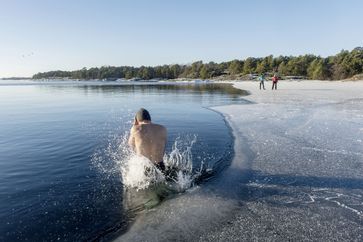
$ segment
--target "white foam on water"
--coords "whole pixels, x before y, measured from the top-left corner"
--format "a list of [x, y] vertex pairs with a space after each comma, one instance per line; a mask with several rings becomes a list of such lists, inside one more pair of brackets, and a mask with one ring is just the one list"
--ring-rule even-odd
[[126, 133], [119, 137], [113, 137], [105, 150], [100, 150], [93, 155], [92, 160], [95, 167], [103, 173], [109, 176], [118, 174], [122, 180], [122, 184], [127, 188], [132, 188], [137, 190], [149, 188], [152, 185], [163, 183], [167, 184], [170, 188], [178, 192], [183, 192], [192, 186], [194, 179], [198, 177], [201, 172], [197, 172], [193, 175], [193, 163], [192, 148], [197, 140], [197, 135], [187, 136], [183, 138], [177, 137], [173, 145], [171, 152], [165, 154], [163, 160], [166, 168], [165, 174], [159, 169], [148, 159], [146, 157], [135, 154], [130, 148], [128, 144], [128, 139], [129, 133]]
[[145, 157], [134, 154], [126, 159], [125, 160], [117, 161], [117, 165], [118, 164], [122, 174], [122, 179], [124, 186], [128, 187], [132, 187], [138, 189], [143, 189], [147, 188], [152, 184], [163, 182], [165, 178], [162, 172], [157, 168], [154, 165], [150, 160]]

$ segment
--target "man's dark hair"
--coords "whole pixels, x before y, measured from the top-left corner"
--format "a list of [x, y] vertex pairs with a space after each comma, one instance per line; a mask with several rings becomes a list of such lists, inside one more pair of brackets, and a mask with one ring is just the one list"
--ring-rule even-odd
[[136, 113], [135, 119], [136, 117], [137, 121], [151, 121], [151, 117], [149, 113], [146, 109], [142, 108]]

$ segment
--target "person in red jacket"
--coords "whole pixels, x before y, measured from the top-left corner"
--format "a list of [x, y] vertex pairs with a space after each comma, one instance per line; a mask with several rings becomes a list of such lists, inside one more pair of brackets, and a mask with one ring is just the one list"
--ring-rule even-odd
[[276, 91], [277, 87], [278, 78], [276, 74], [274, 74], [274, 76], [272, 78], [272, 84], [273, 82], [272, 86], [272, 90], [275, 88]]

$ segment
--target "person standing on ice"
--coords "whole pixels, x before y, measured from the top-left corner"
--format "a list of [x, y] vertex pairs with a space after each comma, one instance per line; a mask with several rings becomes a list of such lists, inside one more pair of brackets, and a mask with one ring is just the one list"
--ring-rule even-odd
[[161, 125], [152, 123], [150, 114], [145, 108], [141, 108], [136, 114], [133, 125], [130, 132], [130, 136], [128, 142], [129, 146], [137, 153], [135, 154], [141, 155], [147, 158], [156, 165], [157, 168], [163, 171], [165, 170], [165, 165], [163, 159], [167, 138], [167, 131], [165, 127]]
[[261, 73], [261, 74], [258, 78], [259, 82], [260, 80], [259, 87], [261, 91], [261, 87], [263, 87], [263, 90], [265, 90], [264, 81], [265, 81], [265, 77], [263, 73]]
[[278, 77], [275, 73], [274, 76], [272, 78], [272, 91], [273, 89], [277, 90], [277, 87]]

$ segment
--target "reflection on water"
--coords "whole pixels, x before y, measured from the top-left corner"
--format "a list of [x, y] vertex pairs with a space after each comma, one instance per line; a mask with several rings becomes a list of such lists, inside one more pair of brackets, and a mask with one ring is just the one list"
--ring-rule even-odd
[[[244, 90], [234, 88], [232, 84], [225, 84], [211, 83], [203, 84], [177, 83], [144, 83], [122, 84], [92, 85], [86, 83], [88, 82], [80, 82], [82, 83], [73, 84], [73, 88], [78, 88], [82, 90], [85, 94], [92, 93], [114, 93], [120, 91], [120, 92], [135, 93], [143, 93], [162, 94], [166, 92], [176, 94], [185, 93], [185, 91], [189, 91], [195, 94], [221, 94], [225, 95], [228, 94], [228, 98], [236, 100], [243, 96], [248, 94], [248, 92]], [[60, 83], [55, 84], [57, 85], [40, 85], [38, 87], [53, 90], [68, 90], [70, 86]]]

